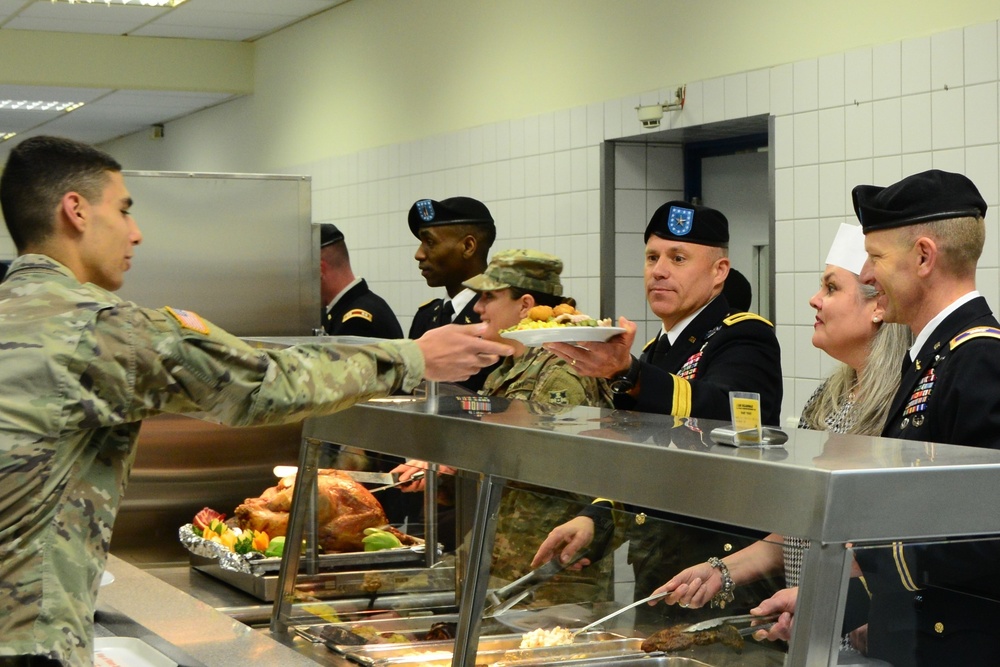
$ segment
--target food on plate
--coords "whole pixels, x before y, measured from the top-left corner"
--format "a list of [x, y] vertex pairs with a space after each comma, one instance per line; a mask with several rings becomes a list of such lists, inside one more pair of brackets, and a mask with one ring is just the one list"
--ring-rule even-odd
[[225, 519], [225, 514], [222, 514], [208, 507], [205, 507], [196, 514], [192, 521], [194, 527], [201, 530], [210, 527], [213, 521], [223, 522]]
[[547, 306], [536, 306], [530, 309], [527, 317], [523, 319], [515, 326], [505, 329], [500, 333], [549, 328], [577, 326], [602, 327], [613, 326], [610, 318], [597, 320], [579, 311], [573, 306], [569, 304], [560, 304], [554, 308]]
[[269, 541], [269, 543], [264, 552], [266, 557], [282, 557], [285, 544], [285, 536], [277, 536]]
[[671, 652], [681, 651], [694, 646], [706, 645], [714, 643], [720, 643], [738, 652], [742, 652], [744, 641], [737, 628], [731, 625], [725, 624], [715, 628], [693, 632], [686, 632], [682, 631], [690, 624], [681, 624], [666, 628], [655, 633], [641, 643], [641, 649], [647, 653], [656, 651]]
[[371, 626], [357, 625], [350, 626], [350, 632], [357, 636], [361, 637], [368, 643], [382, 644], [385, 643], [407, 643], [412, 640], [408, 637], [400, 633], [388, 631], [380, 632]]
[[[340, 471], [323, 469], [318, 472], [317, 480], [318, 490], [317, 497], [318, 543], [328, 553], [359, 551], [364, 549], [365, 528], [384, 527], [389, 523], [380, 504], [366, 488]], [[236, 508], [234, 515], [240, 528], [266, 532], [272, 539], [286, 534], [295, 480], [295, 474], [281, 479], [276, 486], [268, 488], [257, 498], [249, 498]]]
[[574, 639], [573, 631], [557, 626], [551, 629], [538, 628], [523, 635], [519, 648], [523, 649], [530, 648], [559, 646], [572, 644]]

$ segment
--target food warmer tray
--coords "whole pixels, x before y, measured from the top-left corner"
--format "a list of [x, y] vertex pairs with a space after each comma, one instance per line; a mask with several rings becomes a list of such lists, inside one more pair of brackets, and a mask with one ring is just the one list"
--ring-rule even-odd
[[[295, 585], [297, 589], [319, 599], [332, 599], [408, 593], [422, 593], [454, 590], [455, 584], [454, 566], [440, 564], [434, 567], [396, 568], [339, 571], [334, 568], [341, 566], [341, 561], [328, 561], [324, 566], [332, 568], [304, 578]], [[265, 602], [274, 602], [278, 588], [278, 572], [264, 572], [252, 574], [225, 569], [212, 559], [192, 555], [190, 559], [193, 568], [220, 580]], [[354, 554], [335, 554], [324, 558], [335, 558], [339, 556], [351, 556], [385, 554], [385, 551]], [[377, 561], [369, 564], [383, 567], [387, 565], [387, 561]]]
[[[572, 645], [519, 649], [524, 634], [511, 634], [488, 636], [480, 636], [476, 664], [489, 665], [496, 663], [533, 663], [588, 658], [603, 656], [646, 655], [641, 651], [642, 638], [627, 638], [618, 634], [602, 632], [582, 633]], [[392, 644], [376, 644], [353, 647], [343, 647], [343, 653], [348, 659], [365, 667], [384, 667], [417, 664], [450, 667], [454, 644], [452, 640]]]

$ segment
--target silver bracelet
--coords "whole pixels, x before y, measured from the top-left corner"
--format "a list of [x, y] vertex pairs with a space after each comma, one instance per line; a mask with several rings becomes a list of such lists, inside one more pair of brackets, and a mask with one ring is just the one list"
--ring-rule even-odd
[[735, 584], [725, 563], [720, 559], [716, 557], [710, 557], [707, 562], [710, 566], [719, 570], [722, 580], [722, 588], [711, 600], [711, 607], [725, 608], [726, 605], [734, 600], [734, 594]]

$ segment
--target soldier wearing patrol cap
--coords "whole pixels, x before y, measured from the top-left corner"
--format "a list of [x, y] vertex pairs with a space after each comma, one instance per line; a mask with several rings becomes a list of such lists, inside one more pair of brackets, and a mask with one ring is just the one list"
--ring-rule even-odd
[[[428, 287], [445, 287], [445, 298], [436, 298], [424, 303], [415, 314], [409, 332], [409, 338], [416, 338], [431, 329], [448, 323], [471, 324], [480, 321], [475, 309], [477, 294], [461, 285], [464, 281], [483, 272], [487, 266], [489, 251], [496, 237], [495, 223], [489, 210], [482, 202], [472, 198], [459, 196], [441, 200], [421, 199], [412, 205], [408, 214], [408, 223], [411, 233], [421, 242], [414, 256]], [[491, 369], [484, 370], [461, 384], [469, 389], [479, 390]]]
[[[974, 184], [963, 175], [933, 170], [915, 174], [887, 187], [860, 185], [853, 189], [854, 208], [865, 232], [865, 246], [869, 256], [860, 279], [886, 294], [885, 321], [908, 324], [916, 339], [904, 362], [900, 387], [891, 405], [883, 435], [888, 437], [1000, 449], [1000, 325], [975, 285], [976, 264], [984, 246], [986, 203]], [[996, 570], [1000, 549], [993, 543], [914, 545], [897, 543], [890, 549], [866, 549], [855, 553], [872, 593], [868, 645], [869, 655], [897, 665], [1000, 665], [1000, 580]]]
[[[556, 307], [566, 302], [560, 277], [564, 265], [558, 257], [534, 250], [514, 249], [497, 253], [483, 273], [464, 281], [463, 286], [478, 293], [475, 309], [486, 328], [482, 337], [495, 341], [508, 340], [501, 337], [500, 331], [517, 325], [536, 306]], [[612, 396], [605, 380], [581, 376], [562, 359], [538, 346], [528, 347], [516, 341], [509, 341], [515, 352], [501, 362], [486, 379], [480, 395], [532, 401], [536, 409], [563, 410], [576, 405], [612, 407]], [[589, 498], [574, 494], [515, 484], [506, 489], [501, 501], [491, 575], [509, 581], [529, 572], [531, 553], [551, 526], [571, 518], [589, 502]], [[586, 573], [567, 574], [560, 582], [584, 583], [599, 588], [597, 595], [603, 597], [609, 590], [610, 559]], [[415, 470], [400, 467], [400, 480], [406, 479]], [[406, 491], [418, 491], [421, 487], [416, 483]]]
[[370, 289], [363, 278], [355, 276], [351, 266], [349, 253], [343, 234], [335, 224], [321, 224], [320, 276], [321, 298], [326, 307], [323, 316], [323, 328], [328, 335], [345, 336], [356, 336], [389, 339], [398, 339], [403, 337], [401, 326], [388, 303]]
[[[757, 392], [761, 399], [761, 417], [764, 424], [778, 424], [782, 393], [780, 350], [772, 324], [754, 313], [734, 312], [722, 292], [729, 269], [727, 217], [715, 209], [673, 200], [656, 209], [647, 226], [644, 276], [648, 303], [663, 324], [660, 334], [646, 345], [639, 359], [629, 354], [637, 326], [623, 317], [619, 321], [625, 333], [605, 343], [588, 343], [586, 349], [558, 342], [545, 346], [572, 363], [583, 374], [610, 379], [617, 408], [727, 421], [731, 419], [729, 391]], [[752, 538], [732, 538], [716, 533], [645, 519], [658, 513], [637, 509], [636, 520], [629, 533], [629, 557], [636, 575], [635, 595], [642, 598], [690, 562], [719, 556], [752, 543]], [[558, 553], [565, 561], [583, 544], [589, 543], [592, 532], [610, 519], [606, 503], [596, 503], [570, 522], [555, 528], [539, 549], [534, 561], [537, 566]], [[746, 609], [774, 589], [766, 582], [756, 588], [737, 589], [737, 600], [730, 605]], [[645, 604], [637, 611], [643, 616], [653, 613]], [[687, 612], [685, 618], [704, 612]]]

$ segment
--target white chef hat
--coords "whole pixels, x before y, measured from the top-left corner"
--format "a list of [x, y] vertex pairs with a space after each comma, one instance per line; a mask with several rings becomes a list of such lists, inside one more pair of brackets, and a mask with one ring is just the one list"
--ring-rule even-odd
[[864, 245], [864, 235], [861, 226], [841, 223], [827, 256], [825, 263], [843, 268], [859, 276], [867, 257]]

